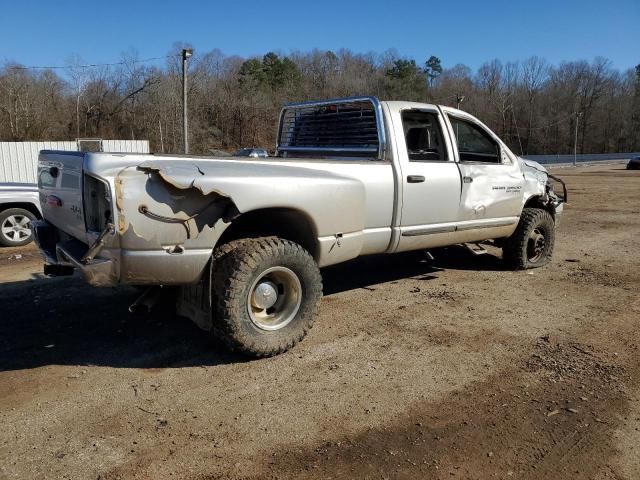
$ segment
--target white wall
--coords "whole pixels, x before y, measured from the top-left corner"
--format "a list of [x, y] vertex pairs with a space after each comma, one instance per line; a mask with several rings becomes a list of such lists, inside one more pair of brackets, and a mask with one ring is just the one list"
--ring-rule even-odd
[[[37, 161], [40, 150], [50, 150], [79, 151], [77, 141], [43, 141], [41, 142], [0, 142], [0, 183], [37, 183]], [[145, 140], [102, 140], [102, 150], [106, 152], [131, 153], [149, 153], [149, 142]]]

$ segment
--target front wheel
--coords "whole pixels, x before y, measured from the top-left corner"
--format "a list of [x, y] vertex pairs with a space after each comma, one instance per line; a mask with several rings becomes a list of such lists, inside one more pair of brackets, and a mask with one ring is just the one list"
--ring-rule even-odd
[[545, 210], [537, 208], [524, 208], [517, 228], [512, 236], [505, 240], [503, 248], [503, 259], [512, 267], [518, 269], [527, 269], [540, 267], [547, 264], [551, 260], [555, 239], [555, 222], [550, 213]]
[[231, 349], [256, 357], [272, 356], [286, 351], [302, 339], [311, 327], [322, 295], [322, 281], [319, 270], [312, 256], [301, 246], [293, 242], [275, 237], [236, 240], [217, 248], [213, 255], [212, 292], [213, 330]]

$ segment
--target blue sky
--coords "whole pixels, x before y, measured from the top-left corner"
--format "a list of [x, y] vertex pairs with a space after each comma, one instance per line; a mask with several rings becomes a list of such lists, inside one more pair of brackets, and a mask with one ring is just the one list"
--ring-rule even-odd
[[261, 55], [270, 50], [280, 51], [348, 48], [356, 52], [382, 52], [393, 47], [403, 56], [414, 58], [421, 64], [431, 55], [439, 55], [445, 68], [461, 62], [475, 69], [483, 62], [495, 58], [505, 61], [523, 59], [532, 55], [539, 55], [556, 64], [564, 60], [591, 59], [598, 55], [612, 59], [614, 68], [625, 69], [640, 63], [640, 0], [537, 0], [533, 1], [471, 0], [417, 0], [397, 1], [375, 0], [366, 2], [325, 0], [245, 1], [104, 0], [100, 1], [39, 0], [3, 1], [0, 10], [0, 61], [13, 60], [26, 65], [64, 65], [74, 53], [88, 63], [105, 63], [119, 60], [122, 52], [134, 48], [142, 58], [166, 55], [175, 42], [191, 42], [199, 52], [218, 48], [225, 53], [244, 56]]

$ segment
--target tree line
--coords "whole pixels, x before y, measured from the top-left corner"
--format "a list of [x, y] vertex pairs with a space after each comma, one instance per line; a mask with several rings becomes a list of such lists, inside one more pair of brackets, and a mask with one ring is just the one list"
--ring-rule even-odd
[[[461, 63], [445, 69], [438, 57], [432, 56], [422, 62], [402, 57], [393, 50], [380, 54], [358, 54], [344, 49], [336, 52], [316, 50], [285, 55], [269, 52], [261, 58], [243, 58], [225, 55], [221, 51], [197, 52], [189, 61], [189, 119], [191, 152], [203, 154], [243, 147], [259, 146], [273, 149], [279, 112], [283, 104], [288, 102], [358, 95], [372, 95], [389, 100], [407, 100], [457, 106], [475, 115], [496, 132], [516, 153], [529, 154], [569, 153], [573, 151], [576, 121], [578, 125], [578, 153], [632, 152], [640, 150], [640, 65], [625, 71], [614, 69], [607, 58], [571, 61], [553, 65], [538, 56], [504, 63], [496, 59], [484, 63], [475, 71]], [[180, 45], [176, 45], [163, 66], [150, 66], [128, 53], [118, 65], [86, 67], [77, 58], [61, 69], [29, 68], [9, 61], [0, 68], [0, 141], [65, 140], [80, 138], [148, 139], [154, 152], [180, 152], [182, 148], [182, 87]]]

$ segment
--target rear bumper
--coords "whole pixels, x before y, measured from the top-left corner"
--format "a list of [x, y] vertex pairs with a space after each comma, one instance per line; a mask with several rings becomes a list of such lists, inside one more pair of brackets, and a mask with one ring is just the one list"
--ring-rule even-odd
[[110, 258], [87, 258], [87, 254], [95, 247], [90, 247], [79, 241], [71, 238], [63, 239], [59, 230], [54, 226], [45, 221], [35, 221], [33, 225], [35, 240], [43, 254], [48, 265], [64, 268], [55, 269], [49, 268], [47, 273], [60, 272], [67, 272], [69, 267], [79, 270], [85, 278], [87, 282], [94, 286], [115, 286], [118, 282], [118, 277], [114, 268], [114, 261]]
[[53, 275], [61, 275], [70, 274], [71, 268], [79, 270], [90, 285], [101, 287], [121, 284], [140, 285], [180, 285], [193, 284], [198, 282], [211, 256], [211, 248], [192, 248], [173, 251], [169, 248], [157, 248], [149, 250], [132, 250], [113, 247], [114, 240], [108, 226], [91, 246], [70, 237], [46, 221], [38, 221], [33, 224], [35, 239], [49, 266], [46, 273]]

